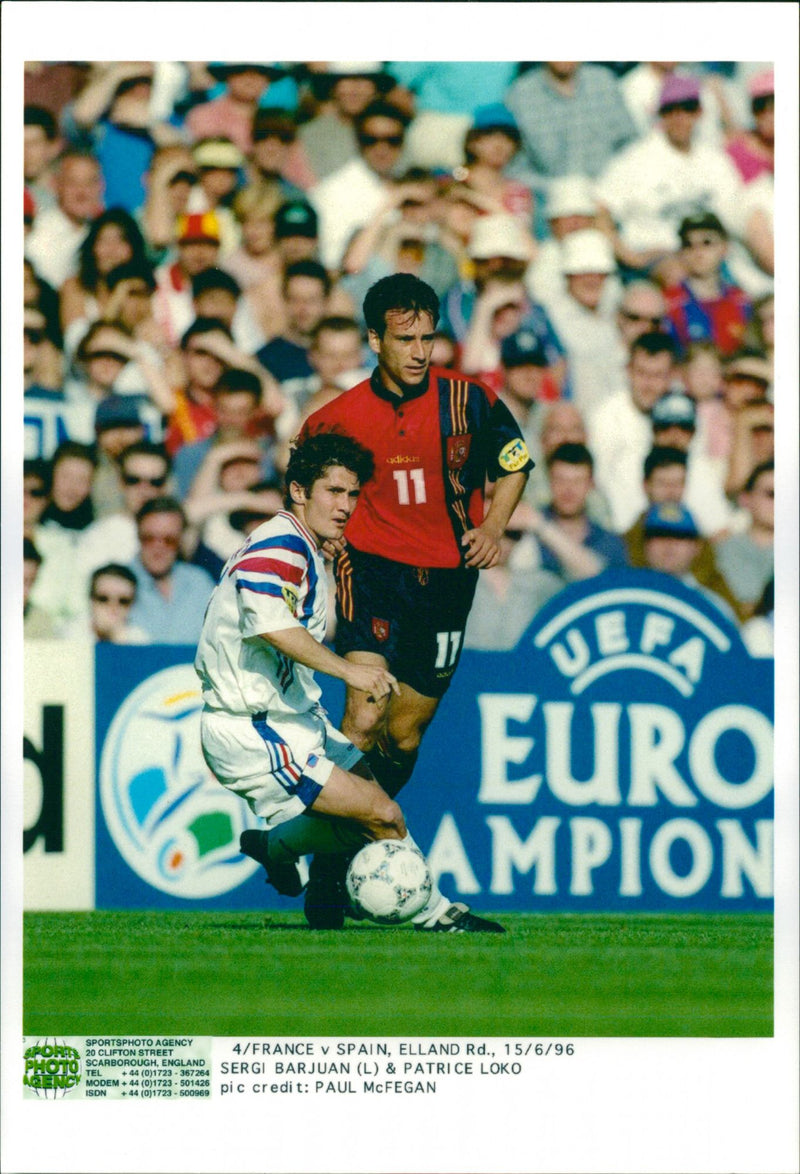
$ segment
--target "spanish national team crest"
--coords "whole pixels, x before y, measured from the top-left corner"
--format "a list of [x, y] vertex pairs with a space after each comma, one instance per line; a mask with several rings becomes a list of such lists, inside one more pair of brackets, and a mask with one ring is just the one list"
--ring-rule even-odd
[[372, 617], [372, 633], [376, 640], [380, 642], [387, 642], [390, 632], [390, 621], [376, 617]]
[[471, 439], [471, 435], [447, 436], [447, 465], [449, 470], [459, 470], [464, 466], [469, 456]]

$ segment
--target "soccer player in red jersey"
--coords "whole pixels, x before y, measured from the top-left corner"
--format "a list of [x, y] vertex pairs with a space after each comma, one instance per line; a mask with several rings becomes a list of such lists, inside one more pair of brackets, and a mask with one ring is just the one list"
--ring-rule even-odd
[[[410, 274], [393, 274], [371, 286], [363, 303], [369, 343], [379, 362], [371, 377], [327, 404], [307, 420], [302, 435], [333, 430], [349, 434], [373, 452], [376, 468], [347, 527], [346, 546], [337, 559], [337, 652], [355, 662], [388, 667], [400, 683], [399, 693], [378, 700], [348, 689], [342, 732], [363, 750], [378, 781], [393, 796], [411, 777], [421, 740], [456, 669], [479, 571], [497, 564], [500, 539], [522, 492], [533, 464], [513, 415], [491, 390], [453, 371], [429, 366], [440, 305], [433, 289]], [[321, 857], [313, 861], [306, 897], [306, 915], [312, 927], [335, 928], [343, 923], [345, 903], [343, 881], [347, 861]], [[497, 932], [501, 928], [457, 904], [431, 929]], [[487, 480], [494, 486], [488, 511], [483, 508]]]

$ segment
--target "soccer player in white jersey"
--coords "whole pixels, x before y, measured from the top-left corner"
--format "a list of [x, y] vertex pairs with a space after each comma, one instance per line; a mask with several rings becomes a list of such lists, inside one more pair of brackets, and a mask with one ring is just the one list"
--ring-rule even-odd
[[[344, 660], [324, 645], [327, 583], [320, 548], [325, 541], [339, 541], [356, 503], [361, 483], [373, 475], [372, 455], [351, 438], [334, 432], [308, 437], [293, 450], [286, 475], [285, 509], [255, 530], [225, 566], [207, 608], [195, 662], [203, 692], [201, 735], [204, 758], [219, 781], [246, 801], [267, 829], [245, 831], [240, 838], [241, 851], [264, 865], [269, 883], [286, 896], [300, 895], [303, 885], [296, 865], [300, 855], [353, 850], [368, 839], [409, 839], [401, 809], [371, 777], [359, 750], [331, 725], [321, 704], [314, 669], [324, 672], [378, 699], [398, 688], [396, 679], [386, 668]], [[459, 932], [463, 906], [450, 904], [434, 884], [430, 902], [413, 920], [422, 928]]]

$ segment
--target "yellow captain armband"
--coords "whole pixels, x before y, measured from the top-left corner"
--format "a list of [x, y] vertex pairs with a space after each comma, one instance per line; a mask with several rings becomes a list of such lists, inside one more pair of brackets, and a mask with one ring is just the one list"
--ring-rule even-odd
[[530, 460], [529, 452], [523, 438], [518, 438], [511, 441], [504, 446], [498, 457], [498, 463], [504, 471], [513, 473], [523, 468]]

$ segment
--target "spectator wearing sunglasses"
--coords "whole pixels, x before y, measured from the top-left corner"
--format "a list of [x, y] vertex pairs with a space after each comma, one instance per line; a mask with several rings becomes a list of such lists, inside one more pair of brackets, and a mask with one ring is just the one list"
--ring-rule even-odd
[[309, 194], [319, 218], [320, 254], [323, 264], [330, 270], [340, 270], [345, 251], [355, 231], [363, 227], [376, 213], [388, 196], [390, 180], [399, 173], [409, 115], [380, 98], [365, 107], [354, 122], [359, 155], [344, 164], [313, 188]]
[[141, 508], [149, 501], [166, 493], [171, 467], [170, 459], [162, 445], [140, 439], [128, 447], [121, 453], [117, 467], [117, 475], [121, 505], [118, 510], [98, 519], [83, 533], [76, 557], [81, 575], [85, 582], [93, 572], [111, 557], [117, 562], [127, 564], [132, 562], [138, 550], [138, 542], [135, 519]]
[[671, 283], [683, 277], [683, 268], [676, 254], [680, 244], [678, 232], [684, 217], [705, 210], [714, 212], [730, 231], [734, 231], [740, 220], [741, 181], [734, 165], [722, 149], [695, 141], [695, 129], [701, 110], [699, 80], [671, 74], [664, 83], [659, 100], [659, 122], [649, 134], [612, 159], [597, 182], [596, 195], [617, 225], [616, 257], [628, 269], [640, 275], [649, 271]]
[[728, 232], [713, 212], [704, 212], [684, 218], [679, 229], [681, 245], [680, 256], [686, 272], [685, 280], [665, 291], [670, 331], [684, 352], [691, 343], [711, 341], [723, 357], [741, 349], [748, 323], [752, 315], [752, 305], [745, 292], [727, 279], [723, 266], [728, 249]]
[[138, 584], [137, 599], [131, 611], [131, 622], [142, 627], [152, 643], [195, 644], [199, 638], [205, 607], [214, 584], [210, 575], [200, 567], [187, 564], [181, 557], [181, 546], [186, 524], [184, 512], [177, 498], [163, 495], [147, 501], [138, 512], [136, 521], [139, 550], [131, 564]]
[[76, 618], [65, 632], [65, 637], [74, 639], [89, 638], [95, 642], [131, 645], [147, 643], [148, 638], [144, 630], [130, 622], [131, 609], [135, 601], [137, 590], [137, 579], [128, 566], [113, 562], [102, 565], [92, 574], [89, 587], [89, 608], [88, 615]]

